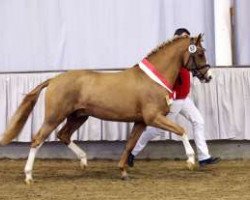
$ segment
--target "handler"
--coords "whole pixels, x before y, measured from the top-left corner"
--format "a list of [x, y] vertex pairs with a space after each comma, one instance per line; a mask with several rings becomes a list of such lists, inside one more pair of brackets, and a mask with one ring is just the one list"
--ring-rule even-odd
[[[192, 100], [188, 95], [190, 91], [190, 73], [186, 68], [182, 67], [179, 73], [179, 75], [175, 83], [173, 90], [175, 91], [176, 97], [171, 106], [170, 107], [170, 111], [168, 117], [173, 120], [179, 114], [183, 115], [185, 118], [191, 122], [193, 129], [194, 139], [197, 149], [199, 164], [201, 166], [205, 166], [211, 164], [215, 164], [222, 160], [218, 157], [212, 157], [209, 153], [204, 134], [204, 121], [202, 116], [200, 112]], [[152, 127], [148, 127], [142, 134], [128, 158], [128, 166], [133, 167], [135, 158], [139, 153], [146, 145], [148, 142], [160, 134], [160, 129]], [[176, 30], [174, 35], [175, 37], [189, 35], [190, 37], [190, 32], [184, 28], [180, 28]]]

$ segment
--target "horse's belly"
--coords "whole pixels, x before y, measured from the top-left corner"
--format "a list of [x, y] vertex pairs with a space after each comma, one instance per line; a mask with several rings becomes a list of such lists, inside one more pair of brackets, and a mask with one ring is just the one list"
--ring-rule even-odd
[[127, 122], [142, 121], [142, 115], [140, 112], [136, 112], [136, 109], [131, 109], [124, 107], [121, 108], [123, 109], [118, 109], [95, 106], [94, 107], [90, 107], [85, 109], [86, 114], [100, 119], [111, 121], [122, 121]]

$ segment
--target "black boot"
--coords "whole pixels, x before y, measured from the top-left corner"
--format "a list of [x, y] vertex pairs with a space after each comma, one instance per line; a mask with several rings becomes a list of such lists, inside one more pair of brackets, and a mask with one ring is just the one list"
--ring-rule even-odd
[[199, 165], [202, 167], [213, 164], [216, 164], [221, 161], [221, 158], [219, 157], [210, 157], [210, 158], [203, 160], [199, 161]]
[[135, 157], [131, 152], [128, 157], [128, 165], [129, 167], [133, 167], [134, 165], [134, 159]]

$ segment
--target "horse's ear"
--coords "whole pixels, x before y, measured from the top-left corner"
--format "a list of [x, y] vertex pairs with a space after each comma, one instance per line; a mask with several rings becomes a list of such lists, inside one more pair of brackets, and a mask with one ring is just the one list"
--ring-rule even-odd
[[202, 38], [204, 34], [202, 34], [200, 33], [197, 38], [196, 43], [197, 46], [202, 40]]

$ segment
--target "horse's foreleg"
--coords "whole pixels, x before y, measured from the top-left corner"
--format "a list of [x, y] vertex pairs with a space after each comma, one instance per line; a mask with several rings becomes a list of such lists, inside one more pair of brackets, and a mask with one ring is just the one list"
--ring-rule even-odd
[[135, 123], [133, 127], [132, 131], [128, 140], [126, 144], [125, 149], [123, 152], [119, 162], [118, 167], [120, 168], [121, 172], [121, 178], [123, 179], [127, 179], [128, 177], [127, 172], [125, 168], [125, 167], [129, 153], [131, 152], [142, 133], [145, 129], [146, 128], [146, 124], [144, 123]]
[[181, 136], [182, 141], [184, 146], [187, 157], [188, 157], [187, 162], [187, 167], [191, 170], [193, 170], [195, 165], [195, 154], [193, 149], [189, 141], [188, 137], [183, 128], [170, 120], [166, 117], [162, 115], [157, 115], [151, 122], [150, 120], [148, 125], [163, 129], [169, 131], [173, 132], [180, 136]]
[[88, 118], [88, 116], [80, 117], [76, 117], [76, 115], [72, 114], [67, 118], [67, 122], [66, 123], [60, 131], [58, 132], [57, 137], [71, 149], [76, 155], [80, 161], [80, 166], [83, 170], [86, 166], [87, 168], [87, 157], [85, 152], [77, 145], [72, 141], [70, 139], [72, 135]]
[[42, 145], [44, 141], [48, 136], [56, 127], [59, 123], [44, 123], [36, 135], [32, 142], [31, 147], [27, 161], [25, 167], [24, 171], [26, 176], [25, 180], [26, 184], [31, 184], [32, 180], [33, 182], [32, 173], [33, 167], [36, 154], [39, 149]]

